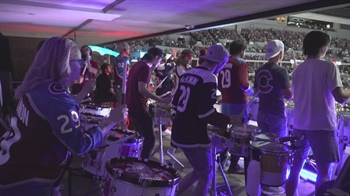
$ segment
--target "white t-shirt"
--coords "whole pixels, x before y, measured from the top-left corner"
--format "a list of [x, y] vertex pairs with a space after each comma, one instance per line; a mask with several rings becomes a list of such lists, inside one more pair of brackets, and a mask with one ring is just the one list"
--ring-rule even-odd
[[292, 78], [292, 87], [294, 95], [294, 128], [304, 130], [327, 130], [331, 131], [336, 130], [337, 125], [335, 106], [335, 100], [331, 92], [337, 87], [342, 87], [342, 84], [338, 67], [334, 63], [316, 59], [308, 59], [298, 66], [294, 72]]

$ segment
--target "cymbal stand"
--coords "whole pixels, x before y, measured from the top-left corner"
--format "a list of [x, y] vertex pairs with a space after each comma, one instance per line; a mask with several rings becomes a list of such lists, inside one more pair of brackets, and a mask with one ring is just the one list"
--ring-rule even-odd
[[[230, 185], [224, 172], [224, 170], [221, 164], [221, 159], [217, 152], [217, 146], [212, 144], [212, 152], [211, 152], [213, 157], [212, 162], [212, 184], [210, 194], [212, 196], [217, 196], [217, 190], [219, 187], [226, 186], [229, 196], [232, 196], [233, 194]], [[224, 180], [225, 184], [220, 186], [217, 186], [216, 175], [216, 163], [218, 163], [220, 171], [221, 174]]]
[[[157, 148], [152, 152], [151, 157], [155, 155], [155, 153], [159, 152], [160, 156], [160, 161], [161, 165], [164, 165], [164, 156], [162, 132], [162, 126], [163, 124], [167, 124], [168, 122], [167, 120], [161, 119], [163, 118], [159, 116], [152, 119], [154, 123], [155, 119], [158, 126], [159, 134], [158, 133], [159, 144]], [[184, 166], [173, 154], [175, 150], [174, 149], [170, 151], [168, 150], [167, 149], [166, 155], [168, 155], [171, 159], [171, 161], [169, 162], [172, 167], [174, 167], [173, 162], [177, 163], [181, 168], [184, 168]]]

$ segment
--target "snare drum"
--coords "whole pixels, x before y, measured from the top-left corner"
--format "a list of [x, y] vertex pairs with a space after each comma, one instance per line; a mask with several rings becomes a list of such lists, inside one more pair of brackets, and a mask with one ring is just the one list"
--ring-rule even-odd
[[107, 161], [113, 158], [118, 157], [133, 157], [138, 158], [140, 154], [143, 141], [139, 138], [135, 138], [134, 134], [130, 132], [125, 132], [121, 130], [114, 129], [106, 136], [103, 144], [99, 147], [88, 152], [85, 156], [84, 160], [82, 164], [82, 168], [86, 171], [94, 175], [103, 177], [104, 171], [104, 167]]
[[339, 138], [341, 142], [350, 146], [350, 112], [340, 112], [338, 113], [339, 117], [338, 120], [338, 124]]
[[230, 153], [241, 157], [248, 157], [249, 155], [249, 147], [251, 135], [260, 131], [258, 127], [251, 125], [247, 125], [243, 126], [235, 126], [231, 128], [231, 139], [233, 143], [233, 145], [229, 150]]
[[99, 126], [99, 125], [103, 118], [93, 117], [95, 116], [90, 116], [80, 115], [81, 126], [83, 127], [85, 131], [91, 128], [91, 127], [98, 126]]
[[177, 186], [180, 178], [180, 174], [175, 170], [167, 166], [163, 166], [159, 163], [151, 160], [145, 161], [139, 160], [135, 158], [114, 158], [109, 161], [106, 165], [106, 172], [104, 185], [102, 191], [105, 196], [120, 196], [118, 195], [127, 196], [141, 195], [158, 196], [175, 196]]
[[228, 148], [228, 144], [229, 140], [223, 135], [221, 135], [217, 132], [208, 131], [208, 136], [211, 142], [211, 144], [210, 142], [211, 147], [216, 147], [216, 153], [220, 153], [226, 149]]
[[259, 132], [256, 132], [252, 133], [251, 137], [252, 141], [267, 141], [274, 142], [278, 140], [279, 136], [277, 134], [266, 132], [265, 133]]
[[160, 104], [150, 104], [149, 107], [149, 113], [153, 119], [153, 121], [158, 123], [165, 124], [171, 123], [171, 117], [172, 119], [171, 111], [171, 107], [166, 105]]
[[82, 114], [86, 116], [90, 116], [101, 117], [105, 118], [109, 117], [111, 111], [111, 107], [107, 105], [103, 105], [90, 103], [90, 104], [85, 105], [83, 104], [81, 105], [79, 110], [80, 114]]
[[291, 167], [293, 151], [292, 148], [286, 145], [275, 142], [261, 141], [253, 141], [250, 146], [251, 150], [251, 158], [255, 160], [260, 162], [261, 170], [261, 184], [269, 186], [280, 186], [284, 184], [289, 177]]

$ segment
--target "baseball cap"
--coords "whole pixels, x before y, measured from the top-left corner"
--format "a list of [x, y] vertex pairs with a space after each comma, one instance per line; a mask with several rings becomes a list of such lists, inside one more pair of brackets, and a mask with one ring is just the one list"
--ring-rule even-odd
[[224, 61], [227, 61], [229, 57], [229, 53], [226, 48], [221, 45], [217, 44], [212, 44], [208, 49], [206, 55], [200, 57], [201, 60], [205, 60], [217, 63], [220, 63]]
[[184, 49], [181, 53], [181, 55], [189, 56], [193, 56], [194, 54], [194, 52], [192, 50], [188, 49]]
[[284, 45], [282, 41], [278, 40], [273, 40], [269, 42], [265, 47], [266, 51], [265, 56], [266, 59], [268, 59], [272, 58], [276, 56], [281, 52], [279, 51], [284, 51]]
[[154, 47], [150, 48], [147, 52], [149, 54], [153, 56], [156, 56], [163, 57], [163, 51], [159, 48]]
[[120, 53], [127, 49], [128, 47], [129, 49], [129, 44], [126, 42], [122, 42], [118, 44], [117, 43], [116, 50], [116, 51]]

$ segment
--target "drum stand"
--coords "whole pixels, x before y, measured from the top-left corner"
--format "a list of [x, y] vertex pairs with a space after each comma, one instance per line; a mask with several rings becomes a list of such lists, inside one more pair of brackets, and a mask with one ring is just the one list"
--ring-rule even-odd
[[[212, 157], [213, 155], [212, 164], [212, 176], [213, 174], [212, 180], [212, 184], [211, 188], [210, 193], [211, 196], [217, 196], [217, 190], [219, 187], [226, 186], [228, 193], [229, 196], [232, 196], [233, 194], [229, 183], [224, 172], [224, 170], [221, 164], [221, 160], [219, 155], [217, 153], [217, 149], [215, 145], [213, 145], [212, 148]], [[221, 174], [224, 180], [225, 184], [220, 186], [217, 186], [216, 177], [216, 163], [218, 163], [220, 171]]]
[[[161, 165], [164, 165], [164, 153], [163, 146], [162, 129], [162, 125], [168, 123], [161, 120], [161, 117], [159, 117], [155, 119], [157, 119], [157, 123], [159, 132], [158, 136], [159, 138], [159, 144], [157, 148], [152, 152], [151, 157], [154, 156], [157, 151], [159, 151], [160, 157], [160, 161]], [[172, 159], [167, 163], [171, 166], [174, 167], [174, 166], [173, 162], [177, 163], [181, 168], [184, 168], [184, 165], [173, 155], [176, 149], [174, 148], [171, 150], [167, 150], [166, 155], [167, 155]]]

